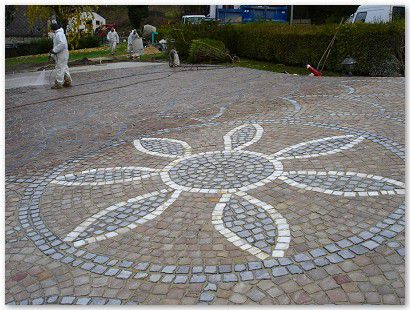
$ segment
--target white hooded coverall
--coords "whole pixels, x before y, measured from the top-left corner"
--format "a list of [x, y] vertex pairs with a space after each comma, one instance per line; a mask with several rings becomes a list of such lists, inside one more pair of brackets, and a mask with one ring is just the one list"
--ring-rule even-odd
[[53, 52], [56, 54], [52, 56], [54, 56], [56, 64], [56, 82], [62, 86], [65, 80], [65, 79], [71, 83], [71, 78], [68, 67], [68, 61], [69, 57], [68, 46], [66, 37], [62, 28], [61, 28], [54, 31], [53, 42]]
[[128, 51], [131, 57], [132, 53], [133, 55], [134, 56], [141, 56], [143, 53], [143, 47], [142, 38], [140, 38], [137, 32], [132, 31], [129, 36], [128, 39]]
[[107, 39], [109, 42], [112, 54], [113, 53], [114, 53], [116, 49], [116, 46], [119, 42], [119, 37], [116, 31], [115, 30], [113, 31], [109, 31], [107, 35]]

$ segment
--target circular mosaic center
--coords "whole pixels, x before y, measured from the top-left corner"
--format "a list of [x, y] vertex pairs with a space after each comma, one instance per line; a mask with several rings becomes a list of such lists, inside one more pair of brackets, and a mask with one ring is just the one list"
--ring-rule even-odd
[[183, 160], [170, 169], [168, 173], [172, 181], [179, 185], [193, 188], [222, 189], [229, 189], [238, 188], [252, 184], [265, 179], [272, 174], [275, 170], [273, 163], [263, 157], [253, 154], [249, 154], [236, 152], [230, 153], [215, 152], [210, 154], [200, 154], [194, 157]]

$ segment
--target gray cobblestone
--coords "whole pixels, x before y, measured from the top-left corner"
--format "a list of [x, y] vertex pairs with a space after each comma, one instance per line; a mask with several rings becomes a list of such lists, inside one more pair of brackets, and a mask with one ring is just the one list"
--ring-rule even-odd
[[203, 275], [193, 275], [191, 278], [190, 282], [193, 283], [202, 283], [206, 282], [206, 277]]
[[60, 296], [54, 295], [49, 297], [48, 297], [46, 301], [48, 305], [49, 304], [53, 304], [57, 302], [59, 297]]
[[236, 274], [232, 273], [226, 273], [228, 274], [223, 274], [222, 276], [223, 282], [237, 282], [238, 278], [237, 278]]
[[75, 297], [71, 296], [66, 296], [61, 299], [61, 304], [68, 304], [70, 305], [74, 303]]
[[240, 277], [242, 281], [246, 281], [253, 280], [254, 278], [254, 274], [250, 271], [245, 271], [240, 273]]
[[284, 267], [274, 267], [276, 268], [272, 268], [272, 274], [275, 278], [276, 277], [282, 276], [288, 274], [288, 270]]
[[271, 276], [268, 271], [269, 270], [257, 270], [256, 269], [255, 274], [256, 279], [270, 279], [271, 277]]
[[341, 256], [341, 257], [345, 259], [349, 259], [355, 257], [354, 253], [350, 252], [352, 251], [346, 250], [342, 250], [336, 253]]
[[128, 279], [132, 274], [132, 272], [131, 271], [123, 270], [116, 276], [119, 278], [124, 279]]
[[286, 267], [292, 275], [293, 274], [299, 274], [303, 273], [303, 270], [299, 267], [296, 265], [290, 265]]
[[205, 302], [209, 302], [213, 301], [215, 297], [213, 293], [207, 292], [203, 292], [200, 296], [199, 300]]
[[84, 297], [82, 298], [78, 298], [76, 304], [81, 305], [87, 305], [91, 300], [91, 298], [88, 298]]
[[174, 283], [178, 284], [182, 284], [187, 282], [188, 278], [187, 276], [179, 275], [175, 277], [174, 282]]
[[204, 272], [208, 274], [215, 274], [217, 271], [217, 267], [215, 266], [205, 266]]

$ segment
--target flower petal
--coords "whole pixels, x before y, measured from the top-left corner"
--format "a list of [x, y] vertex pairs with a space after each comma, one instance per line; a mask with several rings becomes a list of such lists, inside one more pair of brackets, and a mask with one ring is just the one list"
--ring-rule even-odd
[[237, 192], [234, 197], [233, 194], [224, 194], [216, 205], [212, 215], [212, 222], [216, 230], [224, 236], [232, 243], [240, 248], [261, 259], [265, 259], [269, 257], [283, 257], [286, 249], [288, 249], [291, 237], [287, 222], [272, 206], [261, 201], [243, 192]]
[[298, 188], [335, 195], [351, 197], [360, 196], [396, 195], [405, 195], [405, 184], [399, 181], [379, 176], [368, 174], [353, 172], [331, 171], [291, 171], [289, 172], [285, 172], [280, 176], [278, 178], [289, 184]]
[[257, 124], [244, 124], [233, 129], [224, 136], [225, 150], [239, 150], [244, 148], [258, 141], [262, 137], [263, 131], [263, 127]]
[[364, 140], [364, 137], [352, 135], [343, 135], [341, 136], [333, 136], [309, 141], [297, 144], [286, 148], [272, 155], [272, 157], [278, 160], [298, 158], [307, 158], [333, 154], [349, 149]]
[[51, 181], [51, 183], [68, 186], [72, 186], [87, 185], [89, 186], [114, 184], [133, 181], [137, 181], [143, 179], [159, 174], [159, 170], [145, 167], [135, 167], [132, 166], [128, 167], [123, 167], [101, 168], [87, 170], [77, 173], [73, 173], [60, 176], [55, 179]]
[[125, 233], [146, 222], [153, 219], [159, 215], [164, 211], [178, 198], [180, 191], [171, 192], [165, 189], [164, 190], [153, 192], [115, 204], [95, 214], [83, 222], [65, 237], [64, 241], [71, 242], [76, 247], [110, 238]]
[[191, 153], [191, 148], [186, 142], [174, 139], [162, 138], [141, 138], [143, 139], [134, 140], [134, 146], [140, 151], [151, 155], [172, 158], [177, 158], [192, 154]]

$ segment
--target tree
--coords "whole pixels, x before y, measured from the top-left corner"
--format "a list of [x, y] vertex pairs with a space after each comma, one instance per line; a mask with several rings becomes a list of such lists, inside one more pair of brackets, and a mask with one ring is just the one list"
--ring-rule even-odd
[[182, 6], [181, 7], [182, 15], [206, 15], [209, 13], [210, 7], [209, 5], [184, 5]]
[[141, 23], [143, 19], [148, 17], [149, 13], [148, 6], [128, 6], [128, 14], [129, 20], [134, 29], [141, 29]]
[[[27, 19], [31, 27], [33, 28], [36, 21], [51, 21], [54, 16], [56, 21], [66, 32], [67, 37], [71, 47], [76, 48], [81, 37], [81, 33], [80, 26], [82, 22], [86, 23], [87, 20], [93, 18], [92, 12], [98, 8], [95, 6], [85, 6], [81, 5], [77, 6], [51, 5], [49, 6], [39, 5], [27, 6], [26, 15]], [[85, 33], [89, 30], [85, 26]]]
[[6, 5], [5, 10], [5, 23], [6, 29], [9, 26], [14, 19], [16, 12], [16, 7], [13, 5]]
[[172, 9], [168, 10], [165, 14], [165, 17], [168, 22], [168, 23], [172, 24], [177, 23], [181, 21], [182, 13], [182, 12], [174, 8], [174, 9], [170, 10]]

